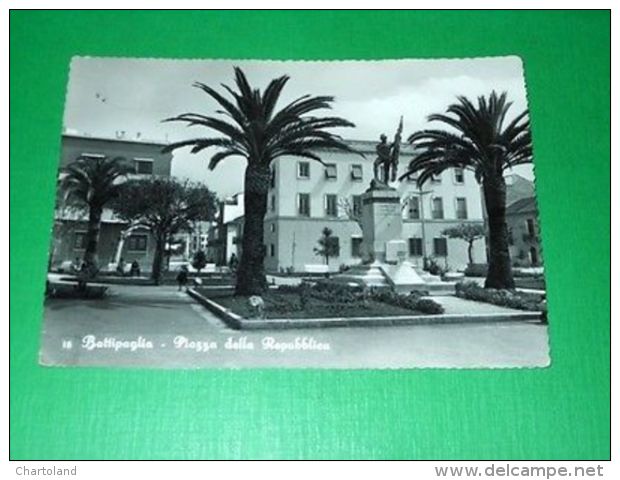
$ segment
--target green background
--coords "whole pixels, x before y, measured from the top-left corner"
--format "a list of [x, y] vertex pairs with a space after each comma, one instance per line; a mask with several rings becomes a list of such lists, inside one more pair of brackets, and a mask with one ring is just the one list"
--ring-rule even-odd
[[[604, 459], [610, 456], [610, 13], [604, 12], [87, 12], [11, 12], [10, 17], [10, 259], [11, 459], [391, 458], [434, 459]], [[100, 368], [44, 368], [37, 365], [45, 272], [53, 206], [64, 98], [70, 58], [74, 55], [199, 58], [312, 59], [368, 59], [422, 57], [466, 57], [517, 54], [524, 59], [534, 135], [535, 161], [549, 294], [552, 366], [547, 369], [343, 371], [301, 370], [151, 370]]]

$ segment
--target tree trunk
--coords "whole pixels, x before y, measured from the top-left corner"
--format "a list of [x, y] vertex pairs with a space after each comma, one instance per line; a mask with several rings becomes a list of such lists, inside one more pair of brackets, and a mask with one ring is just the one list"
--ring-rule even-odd
[[250, 296], [263, 294], [268, 287], [264, 269], [264, 259], [266, 251], [264, 243], [264, 218], [267, 208], [267, 196], [269, 188], [271, 175], [269, 166], [256, 166], [248, 164], [245, 172], [244, 205], [244, 220], [241, 256], [237, 271], [236, 288], [236, 295]]
[[151, 277], [154, 281], [156, 285], [160, 285], [161, 281], [162, 273], [162, 267], [164, 256], [165, 244], [165, 240], [166, 236], [156, 231], [155, 236], [155, 250], [153, 259]]
[[469, 264], [472, 265], [473, 263], [473, 246], [474, 240], [470, 240], [468, 243], [468, 256]]
[[92, 268], [97, 266], [97, 251], [100, 232], [102, 208], [97, 206], [91, 206], [89, 209], [89, 213], [87, 231], [85, 241], [86, 245], [83, 262]]
[[508, 289], [513, 289], [515, 285], [513, 280], [509, 250], [508, 233], [506, 221], [506, 185], [503, 177], [500, 173], [496, 178], [488, 178], [483, 181], [483, 188], [486, 208], [488, 217], [489, 227], [489, 260], [488, 271], [485, 283], [485, 288]]

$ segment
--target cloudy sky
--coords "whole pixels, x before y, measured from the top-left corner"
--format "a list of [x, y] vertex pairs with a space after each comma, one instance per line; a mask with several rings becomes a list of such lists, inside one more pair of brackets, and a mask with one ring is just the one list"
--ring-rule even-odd
[[[281, 106], [304, 94], [335, 96], [333, 113], [355, 123], [355, 127], [333, 131], [349, 139], [375, 140], [384, 132], [391, 137], [396, 129], [400, 115], [404, 115], [404, 137], [429, 125], [426, 119], [429, 114], [443, 112], [458, 94], [473, 98], [479, 95], [488, 95], [492, 90], [507, 91], [513, 105], [508, 119], [525, 109], [527, 104], [522, 64], [518, 57], [494, 57], [474, 59], [409, 60], [387, 61], [327, 61], [321, 62], [275, 61], [219, 61], [195, 60], [128, 59], [77, 57], [72, 60], [64, 118], [65, 131], [113, 138], [120, 131], [124, 131], [127, 138], [139, 138], [160, 141], [172, 141], [199, 137], [207, 132], [199, 127], [188, 128], [180, 124], [162, 123], [162, 119], [186, 112], [214, 114], [217, 104], [200, 90], [191, 86], [195, 80], [217, 87], [222, 83], [233, 85], [233, 66], [242, 66], [252, 85], [263, 89], [272, 78], [286, 74], [291, 77], [283, 92]], [[231, 158], [220, 164], [215, 171], [208, 171], [207, 166], [212, 150], [206, 150], [197, 155], [190, 155], [186, 149], [174, 152], [172, 175], [204, 181], [223, 197], [242, 190], [244, 159]], [[531, 166], [523, 166], [514, 171], [532, 179]]]

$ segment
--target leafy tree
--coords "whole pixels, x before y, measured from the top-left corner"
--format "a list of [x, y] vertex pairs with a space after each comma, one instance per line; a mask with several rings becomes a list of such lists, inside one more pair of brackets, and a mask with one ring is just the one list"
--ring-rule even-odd
[[211, 220], [214, 216], [216, 205], [215, 195], [205, 186], [198, 184], [166, 178], [154, 178], [127, 181], [122, 187], [112, 207], [118, 216], [134, 225], [144, 226], [150, 230], [155, 240], [155, 250], [151, 274], [156, 283], [160, 284], [166, 244], [175, 233], [191, 230], [193, 222], [200, 220]]
[[461, 239], [467, 242], [468, 246], [468, 256], [469, 264], [473, 264], [473, 245], [475, 241], [485, 236], [486, 232], [484, 225], [479, 223], [473, 224], [466, 224], [464, 223], [457, 226], [444, 229], [442, 235], [455, 239]]
[[117, 198], [122, 180], [130, 170], [123, 158], [118, 157], [114, 158], [105, 157], [99, 158], [85, 157], [81, 156], [66, 167], [66, 176], [62, 179], [61, 187], [64, 193], [64, 199], [66, 203], [75, 207], [87, 208], [88, 214], [88, 222], [85, 240], [85, 249], [83, 261], [93, 276], [97, 269], [97, 253], [103, 209]]
[[429, 121], [443, 123], [448, 129], [427, 129], [415, 133], [407, 140], [421, 151], [411, 162], [407, 173], [401, 179], [418, 172], [418, 186], [422, 185], [434, 176], [449, 168], [462, 168], [474, 171], [477, 181], [481, 183], [488, 220], [489, 238], [489, 266], [485, 284], [486, 288], [514, 288], [508, 244], [508, 233], [506, 221], [506, 185], [503, 172], [518, 165], [532, 162], [531, 134], [528, 110], [521, 112], [509, 122], [505, 121], [511, 105], [505, 92], [499, 95], [494, 90], [489, 97], [480, 96], [476, 106], [464, 96], [458, 96], [458, 103], [448, 106], [446, 114], [433, 114], [428, 117]]
[[191, 139], [170, 144], [163, 150], [170, 151], [184, 147], [191, 147], [191, 153], [198, 153], [210, 147], [219, 147], [218, 151], [211, 157], [209, 168], [213, 169], [223, 160], [232, 156], [239, 156], [246, 159], [244, 207], [245, 222], [242, 243], [242, 251], [237, 277], [236, 294], [241, 295], [261, 294], [267, 287], [264, 266], [265, 247], [263, 241], [264, 218], [267, 208], [267, 197], [271, 178], [270, 165], [275, 159], [284, 156], [298, 156], [322, 162], [315, 150], [322, 148], [355, 151], [337, 136], [326, 130], [337, 127], [354, 127], [351, 122], [335, 116], [317, 117], [315, 111], [331, 108], [334, 97], [303, 95], [277, 111], [276, 107], [283, 89], [290, 78], [286, 75], [272, 80], [264, 91], [251, 87], [242, 69], [234, 68], [236, 89], [223, 85], [223, 89], [229, 94], [228, 98], [209, 86], [198, 82], [193, 84], [218, 103], [217, 116], [208, 116], [196, 113], [185, 113], [166, 120], [186, 123], [190, 126], [203, 126], [217, 136]]
[[192, 261], [192, 265], [200, 274], [200, 272], [207, 264], [207, 257], [205, 252], [201, 249], [194, 253]]
[[322, 231], [322, 235], [318, 241], [319, 246], [314, 248], [314, 253], [325, 258], [326, 265], [329, 265], [329, 258], [339, 256], [340, 250], [339, 242], [339, 238], [333, 235], [333, 231], [326, 226]]

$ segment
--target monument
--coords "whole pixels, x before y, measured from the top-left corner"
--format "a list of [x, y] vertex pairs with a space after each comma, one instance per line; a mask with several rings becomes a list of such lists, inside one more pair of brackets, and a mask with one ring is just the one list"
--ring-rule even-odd
[[386, 134], [382, 134], [376, 147], [377, 157], [374, 163], [374, 177], [365, 193], [361, 197], [361, 226], [363, 234], [363, 263], [353, 267], [345, 273], [334, 276], [334, 281], [367, 285], [371, 287], [382, 287], [391, 288], [400, 293], [408, 293], [412, 291], [429, 291], [428, 285], [416, 271], [413, 265], [407, 261], [407, 245], [402, 236], [403, 227], [400, 195], [397, 190], [388, 184], [396, 180], [403, 124], [402, 116], [393, 141], [388, 145]]

